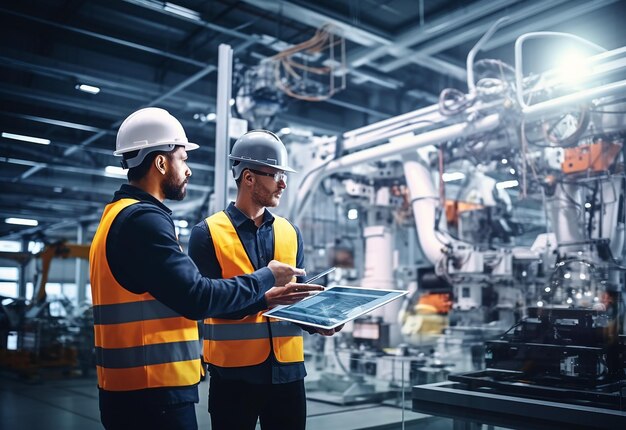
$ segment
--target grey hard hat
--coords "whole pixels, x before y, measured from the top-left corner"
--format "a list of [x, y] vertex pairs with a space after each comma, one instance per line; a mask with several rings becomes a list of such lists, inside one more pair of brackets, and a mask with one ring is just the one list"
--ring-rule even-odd
[[264, 130], [251, 130], [239, 138], [235, 143], [228, 158], [233, 162], [232, 170], [234, 178], [237, 180], [245, 168], [253, 168], [256, 166], [264, 166], [283, 171], [296, 173], [296, 171], [288, 166], [288, 154], [286, 149], [280, 138], [270, 131]]

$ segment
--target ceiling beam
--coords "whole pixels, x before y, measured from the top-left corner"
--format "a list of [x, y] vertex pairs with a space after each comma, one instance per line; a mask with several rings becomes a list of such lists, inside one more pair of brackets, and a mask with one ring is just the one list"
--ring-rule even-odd
[[[540, 0], [536, 1], [522, 3], [512, 8], [481, 19], [474, 23], [438, 38], [422, 44], [415, 48], [415, 52], [409, 55], [405, 55], [392, 61], [376, 66], [380, 71], [388, 73], [413, 62], [419, 61], [426, 56], [433, 55], [451, 48], [468, 41], [478, 40], [493, 24], [497, 20], [506, 16], [510, 18], [505, 25], [527, 19], [534, 15], [546, 13], [551, 9], [560, 4], [568, 2], [570, 0], [555, 0], [547, 1]], [[464, 72], [463, 80], [466, 80], [466, 72]]]
[[[349, 40], [363, 46], [372, 47], [377, 47], [381, 45], [391, 47], [394, 45], [395, 41], [390, 35], [386, 34], [375, 33], [344, 21], [286, 1], [278, 0], [244, 0], [244, 2], [251, 4], [260, 9], [269, 11], [279, 16], [284, 16], [295, 21], [314, 27], [319, 27], [329, 23], [341, 30], [340, 35]], [[464, 68], [449, 63], [435, 58], [425, 56], [415, 61], [420, 61], [420, 65], [440, 73], [444, 70], [453, 76], [459, 79], [464, 79], [466, 74]], [[348, 68], [353, 68], [352, 64], [348, 63]]]

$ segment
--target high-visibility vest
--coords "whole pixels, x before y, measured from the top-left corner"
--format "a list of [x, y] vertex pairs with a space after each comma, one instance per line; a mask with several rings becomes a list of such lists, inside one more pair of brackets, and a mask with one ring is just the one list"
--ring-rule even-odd
[[111, 272], [106, 256], [106, 241], [113, 221], [124, 208], [140, 202], [134, 199], [121, 199], [106, 206], [90, 249], [90, 275], [93, 303], [96, 361], [99, 388], [111, 391], [126, 391], [162, 387], [180, 387], [198, 384], [201, 375], [200, 346], [197, 322], [183, 317], [158, 301], [149, 293], [135, 294], [122, 287], [116, 280]]
[[[265, 361], [272, 350], [278, 362], [289, 363], [304, 361], [302, 329], [289, 322], [264, 317], [261, 312], [238, 320], [211, 318], [205, 319], [204, 326], [203, 354], [205, 362], [222, 367], [237, 367], [257, 365]], [[255, 270], [228, 215], [223, 210], [205, 219], [210, 232], [223, 277], [228, 278], [251, 273]], [[295, 229], [286, 219], [276, 216], [273, 223], [274, 243], [274, 259], [295, 267], [297, 250], [297, 234]]]

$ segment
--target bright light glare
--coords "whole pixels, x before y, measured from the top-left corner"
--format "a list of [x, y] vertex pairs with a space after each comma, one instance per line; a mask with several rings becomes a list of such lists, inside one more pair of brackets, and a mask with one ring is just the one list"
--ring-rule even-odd
[[105, 169], [105, 173], [109, 175], [118, 176], [126, 176], [126, 171], [120, 167], [114, 166], [106, 166]]
[[496, 184], [496, 188], [499, 189], [503, 189], [516, 187], [520, 184], [519, 183], [517, 180], [510, 180], [506, 181], [503, 181]]
[[19, 225], [32, 226], [36, 226], [38, 225], [38, 221], [33, 219], [13, 218], [7, 218], [6, 217], [5, 222], [9, 224]]
[[2, 132], [1, 136], [4, 138], [34, 143], [46, 145], [49, 145], [51, 141], [48, 139], [40, 138], [24, 135], [16, 134], [12, 133]]
[[465, 174], [461, 172], [445, 172], [447, 173], [443, 173], [442, 177], [444, 182], [448, 182], [452, 181], [461, 180], [465, 178]]
[[76, 85], [76, 89], [85, 92], [92, 94], [97, 94], [100, 92], [100, 88], [98, 87], [86, 84], [78, 84], [80, 85]]
[[589, 73], [589, 67], [586, 61], [586, 57], [582, 53], [575, 51], [567, 51], [559, 61], [559, 66], [557, 69], [557, 78], [561, 83], [568, 84], [575, 84], [581, 82]]
[[175, 227], [176, 226], [182, 228], [187, 228], [188, 226], [188, 221], [184, 220], [174, 220]]
[[356, 220], [358, 217], [358, 210], [353, 208], [348, 210], [347, 216], [349, 220]]
[[279, 133], [283, 135], [287, 135], [291, 133], [291, 129], [289, 127], [285, 127], [280, 129]]

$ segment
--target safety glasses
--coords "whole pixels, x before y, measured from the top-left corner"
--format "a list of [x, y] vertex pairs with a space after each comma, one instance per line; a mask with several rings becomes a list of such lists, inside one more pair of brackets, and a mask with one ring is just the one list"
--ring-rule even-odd
[[264, 176], [273, 177], [273, 178], [275, 182], [279, 182], [281, 181], [286, 182], [287, 180], [287, 174], [284, 172], [280, 171], [273, 173], [269, 173], [253, 169], [247, 169], [250, 171], [255, 174]]

